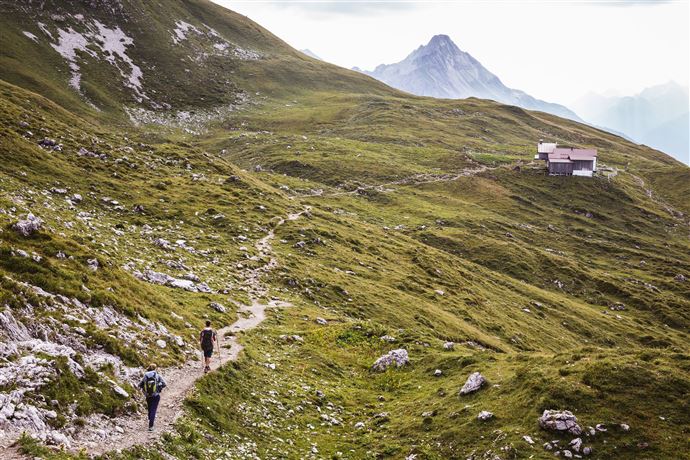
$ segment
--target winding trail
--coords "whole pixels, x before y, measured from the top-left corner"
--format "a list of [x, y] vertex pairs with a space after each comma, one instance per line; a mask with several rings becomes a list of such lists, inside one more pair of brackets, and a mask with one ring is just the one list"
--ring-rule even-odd
[[479, 174], [488, 170], [496, 169], [498, 167], [489, 167], [485, 165], [480, 165], [475, 168], [466, 168], [456, 173], [443, 173], [439, 174], [427, 173], [420, 173], [397, 180], [376, 185], [365, 184], [360, 186], [353, 190], [315, 193], [304, 193], [294, 195], [302, 198], [309, 197], [331, 197], [349, 195], [354, 195], [371, 190], [383, 193], [393, 192], [395, 190], [386, 187], [399, 186], [420, 185], [443, 182], [452, 182], [464, 177], [470, 177]]
[[[167, 383], [166, 389], [161, 393], [161, 402], [157, 413], [155, 431], [147, 432], [147, 422], [145, 410], [135, 414], [113, 418], [99, 417], [100, 423], [88, 424], [75, 437], [70, 450], [74, 452], [84, 449], [91, 455], [101, 455], [112, 450], [125, 450], [141, 444], [151, 445], [159, 440], [164, 434], [173, 431], [176, 420], [184, 413], [183, 403], [188, 394], [192, 391], [197, 380], [203, 377], [203, 360], [191, 359], [179, 366], [159, 370]], [[263, 258], [268, 258], [268, 262], [260, 267], [247, 269], [244, 274], [244, 281], [250, 290], [251, 305], [240, 305], [238, 312], [239, 318], [232, 324], [217, 331], [221, 353], [215, 352], [211, 365], [212, 372], [229, 362], [236, 360], [243, 348], [235, 334], [256, 328], [266, 317], [266, 308], [288, 307], [292, 304], [274, 298], [265, 303], [260, 300], [268, 295], [268, 288], [260, 281], [263, 276], [278, 266], [271, 243], [275, 236], [275, 229], [289, 221], [297, 220], [311, 209], [307, 207], [302, 211], [280, 219], [268, 232], [266, 236], [256, 242], [255, 247]], [[18, 447], [14, 446], [3, 450], [2, 460], [26, 459], [20, 453]]]

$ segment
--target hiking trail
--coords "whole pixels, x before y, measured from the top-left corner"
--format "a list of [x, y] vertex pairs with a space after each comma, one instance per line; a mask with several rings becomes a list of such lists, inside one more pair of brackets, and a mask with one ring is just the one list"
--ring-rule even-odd
[[[161, 393], [161, 400], [156, 417], [154, 432], [147, 431], [147, 418], [146, 411], [113, 418], [98, 416], [100, 423], [91, 425], [87, 424], [77, 435], [69, 450], [75, 453], [84, 448], [90, 455], [101, 455], [112, 450], [126, 450], [138, 445], [156, 443], [164, 434], [173, 431], [175, 422], [184, 412], [183, 403], [197, 381], [204, 376], [202, 359], [191, 358], [179, 366], [159, 370], [167, 385]], [[297, 220], [305, 213], [309, 212], [310, 208], [306, 206], [303, 211], [292, 214], [278, 220], [265, 236], [256, 242], [255, 247], [263, 258], [268, 258], [267, 263], [257, 268], [246, 269], [243, 279], [250, 290], [251, 305], [240, 305], [238, 312], [238, 319], [232, 324], [217, 331], [221, 353], [215, 352], [211, 364], [211, 370], [215, 371], [223, 365], [237, 359], [243, 347], [235, 334], [255, 328], [266, 318], [266, 308], [287, 307], [292, 304], [274, 298], [264, 303], [260, 299], [268, 295], [268, 289], [261, 281], [262, 276], [278, 266], [271, 243], [275, 235], [275, 229], [289, 221]], [[17, 445], [4, 450], [2, 457], [5, 460], [17, 460], [27, 458], [19, 452]]]

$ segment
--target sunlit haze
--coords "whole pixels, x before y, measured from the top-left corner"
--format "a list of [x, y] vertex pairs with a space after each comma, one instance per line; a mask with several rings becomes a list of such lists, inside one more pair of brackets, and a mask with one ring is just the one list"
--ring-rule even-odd
[[461, 49], [470, 53], [509, 86], [523, 90], [538, 98], [568, 104], [589, 91], [602, 92], [612, 90], [620, 94], [633, 94], [646, 87], [673, 80], [687, 87], [690, 61], [688, 1], [545, 1], [365, 2], [282, 2], [215, 0], [216, 2], [251, 18], [297, 49], [307, 48], [327, 61], [348, 68], [355, 66], [370, 70], [379, 64], [397, 62], [436, 34], [448, 34]]

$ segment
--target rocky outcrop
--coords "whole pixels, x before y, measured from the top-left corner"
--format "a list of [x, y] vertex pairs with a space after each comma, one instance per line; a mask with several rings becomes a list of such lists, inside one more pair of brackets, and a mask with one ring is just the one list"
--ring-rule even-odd
[[[46, 386], [67, 373], [71, 373], [78, 379], [82, 379], [89, 368], [99, 373], [107, 367], [115, 379], [103, 378], [102, 384], [120, 398], [127, 399], [132, 398], [123, 382], [134, 384], [143, 370], [126, 366], [118, 356], [113, 355], [98, 347], [94, 348], [88, 339], [86, 330], [88, 326], [105, 331], [112, 337], [133, 347], [138, 347], [144, 352], [150, 348], [149, 344], [164, 343], [167, 347], [173, 343], [182, 348], [186, 345], [181, 337], [170, 333], [165, 326], [142, 317], [131, 318], [110, 307], [92, 307], [76, 299], [48, 292], [39, 287], [14, 281], [6, 277], [5, 280], [14, 284], [13, 290], [25, 308], [0, 309], [0, 443], [5, 435], [15, 439], [23, 430], [46, 444], [68, 447], [71, 440], [69, 431], [53, 432], [49, 422], [58, 415], [48, 401], [44, 401], [35, 397]], [[39, 322], [31, 320], [38, 309], [49, 309], [53, 313]]]
[[142, 272], [135, 270], [131, 273], [138, 279], [154, 284], [164, 285], [175, 288], [183, 289], [192, 292], [200, 292], [209, 293], [214, 291], [205, 283], [196, 283], [192, 280], [176, 278], [167, 274], [148, 269]]
[[40, 230], [43, 226], [43, 222], [40, 218], [35, 216], [31, 213], [29, 213], [26, 218], [15, 223], [12, 227], [13, 229], [23, 236], [26, 237], [30, 236]]
[[376, 372], [381, 372], [386, 371], [389, 367], [393, 366], [397, 367], [401, 367], [409, 363], [409, 359], [408, 352], [404, 349], [397, 349], [391, 351], [384, 355], [378, 358], [372, 366], [372, 370]]
[[224, 313], [227, 311], [226, 307], [221, 304], [217, 302], [211, 302], [209, 305], [212, 309], [220, 313]]
[[541, 428], [547, 430], [565, 433], [569, 433], [578, 436], [582, 433], [582, 429], [577, 422], [577, 418], [569, 411], [545, 410], [542, 415], [538, 420]]

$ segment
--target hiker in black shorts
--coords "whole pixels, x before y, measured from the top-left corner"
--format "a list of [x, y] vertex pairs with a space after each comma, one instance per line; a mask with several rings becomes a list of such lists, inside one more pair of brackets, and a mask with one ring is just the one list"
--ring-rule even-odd
[[204, 372], [209, 372], [211, 359], [217, 339], [216, 332], [211, 329], [211, 322], [207, 319], [205, 329], [202, 330], [200, 334], [200, 346], [203, 352], [204, 356]]

